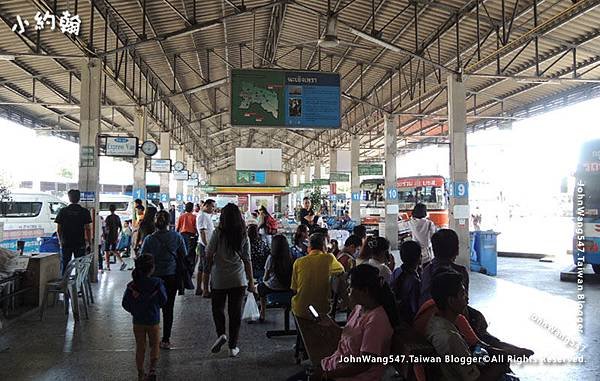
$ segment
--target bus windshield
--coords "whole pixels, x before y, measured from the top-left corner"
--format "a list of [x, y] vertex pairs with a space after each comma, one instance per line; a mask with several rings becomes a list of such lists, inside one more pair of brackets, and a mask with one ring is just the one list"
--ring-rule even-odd
[[443, 197], [443, 193], [440, 187], [432, 186], [427, 186], [423, 187], [407, 188], [402, 188], [398, 189], [398, 197], [400, 203], [436, 203], [441, 202]]

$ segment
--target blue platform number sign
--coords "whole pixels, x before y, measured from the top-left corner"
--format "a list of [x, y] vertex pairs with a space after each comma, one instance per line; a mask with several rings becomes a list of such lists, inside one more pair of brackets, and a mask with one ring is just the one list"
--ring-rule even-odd
[[146, 190], [142, 188], [137, 188], [133, 190], [133, 198], [136, 199], [145, 200], [146, 196]]
[[352, 195], [352, 200], [355, 201], [360, 201], [360, 192], [353, 192]]
[[336, 195], [334, 194], [333, 194], [329, 195], [330, 202], [331, 201], [336, 201], [337, 199]]
[[398, 192], [396, 188], [390, 188], [386, 190], [386, 198], [389, 200], [397, 200], [398, 198]]
[[184, 195], [180, 193], [176, 194], [176, 201], [179, 202], [183, 202], [184, 198]]
[[84, 191], [85, 192], [81, 192], [80, 199], [80, 201], [85, 202], [94, 202], [95, 200], [95, 192], [91, 191], [92, 192], [88, 192]]
[[187, 202], [193, 202], [193, 195], [188, 195], [187, 198]]
[[163, 202], [168, 202], [169, 200], [169, 194], [167, 193], [161, 193], [160, 196], [160, 201]]
[[462, 182], [456, 181], [452, 183], [451, 192], [451, 197], [458, 198], [468, 198], [468, 182]]

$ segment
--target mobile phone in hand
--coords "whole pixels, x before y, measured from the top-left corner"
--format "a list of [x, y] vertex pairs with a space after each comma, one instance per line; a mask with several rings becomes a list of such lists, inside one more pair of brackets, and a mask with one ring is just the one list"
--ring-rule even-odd
[[315, 308], [311, 305], [309, 305], [308, 308], [311, 314], [315, 320], [319, 320], [319, 315]]

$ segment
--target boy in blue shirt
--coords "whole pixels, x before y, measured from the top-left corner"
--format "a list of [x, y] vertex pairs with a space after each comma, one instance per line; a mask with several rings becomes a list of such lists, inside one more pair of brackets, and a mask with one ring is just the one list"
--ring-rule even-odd
[[160, 328], [160, 307], [167, 302], [167, 295], [162, 279], [150, 276], [154, 271], [154, 256], [145, 254], [138, 257], [135, 262], [135, 268], [132, 274], [133, 281], [128, 284], [122, 300], [122, 307], [133, 315], [133, 327], [136, 343], [136, 364], [140, 381], [145, 379], [144, 368], [144, 362], [147, 336], [150, 347], [150, 368], [147, 380], [156, 380], [156, 367], [159, 356]]

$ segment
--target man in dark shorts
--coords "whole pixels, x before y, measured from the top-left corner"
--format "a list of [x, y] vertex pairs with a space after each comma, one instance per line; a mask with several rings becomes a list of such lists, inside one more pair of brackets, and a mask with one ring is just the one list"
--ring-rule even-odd
[[106, 229], [105, 242], [105, 255], [106, 267], [107, 271], [110, 271], [110, 254], [114, 255], [121, 263], [120, 271], [122, 271], [126, 268], [126, 264], [121, 257], [121, 256], [117, 249], [119, 236], [122, 229], [121, 221], [119, 216], [115, 214], [116, 206], [112, 203], [109, 207], [110, 215], [107, 216], [105, 220]]
[[76, 258], [83, 256], [91, 249], [92, 233], [92, 219], [89, 211], [78, 204], [80, 197], [80, 191], [72, 189], [68, 191], [68, 197], [71, 204], [61, 209], [60, 210], [55, 220], [57, 224], [57, 234], [59, 238], [62, 254], [62, 273], [66, 270], [67, 265], [73, 256]]

